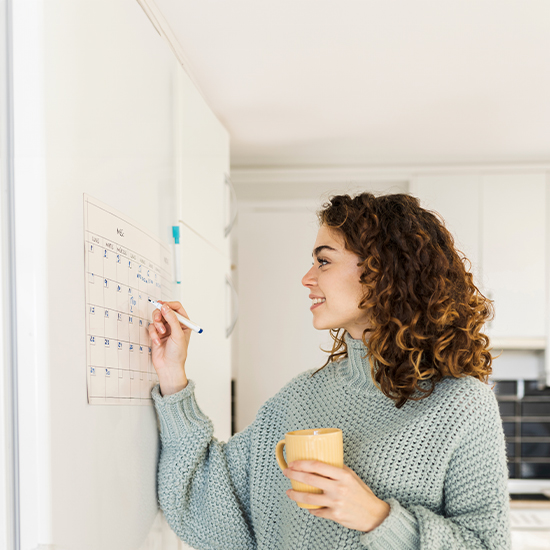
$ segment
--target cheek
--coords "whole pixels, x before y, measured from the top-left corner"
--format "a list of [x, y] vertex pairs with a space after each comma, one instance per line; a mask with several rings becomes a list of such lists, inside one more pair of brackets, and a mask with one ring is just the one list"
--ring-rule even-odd
[[329, 289], [325, 295], [329, 306], [331, 310], [349, 314], [353, 314], [357, 310], [360, 298], [356, 291], [353, 287], [340, 284], [339, 285]]
[[354, 265], [354, 268], [340, 272], [335, 269], [323, 273], [321, 269], [318, 274], [317, 283], [324, 296], [327, 298], [328, 305], [332, 310], [339, 309], [350, 312], [358, 309], [359, 304], [364, 294], [363, 286], [359, 280], [361, 273]]
[[345, 300], [346, 305], [346, 309], [355, 311], [359, 309], [359, 306], [364, 296], [364, 290], [362, 285], [354, 278], [350, 278], [347, 283], [347, 284], [342, 290], [342, 296]]

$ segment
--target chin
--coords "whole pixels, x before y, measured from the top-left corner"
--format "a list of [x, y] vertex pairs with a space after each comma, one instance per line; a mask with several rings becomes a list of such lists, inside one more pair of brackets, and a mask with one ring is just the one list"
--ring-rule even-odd
[[327, 330], [340, 328], [328, 323], [324, 323], [318, 320], [314, 319], [313, 321], [313, 325], [316, 330]]

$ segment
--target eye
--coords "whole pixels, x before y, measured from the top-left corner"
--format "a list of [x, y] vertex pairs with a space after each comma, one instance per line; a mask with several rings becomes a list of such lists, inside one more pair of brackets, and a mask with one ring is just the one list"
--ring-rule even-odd
[[[324, 267], [322, 266], [327, 265], [330, 263], [326, 260], [321, 258], [317, 258], [317, 260], [321, 265], [318, 267]], [[325, 262], [325, 264], [321, 264], [321, 262]], [[314, 263], [311, 264], [314, 265]]]

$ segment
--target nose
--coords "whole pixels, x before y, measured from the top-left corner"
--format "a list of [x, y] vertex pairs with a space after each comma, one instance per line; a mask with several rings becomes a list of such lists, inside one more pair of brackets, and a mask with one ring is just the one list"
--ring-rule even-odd
[[302, 279], [302, 285], [306, 287], [315, 285], [316, 283], [315, 266], [312, 266], [308, 272], [306, 273]]

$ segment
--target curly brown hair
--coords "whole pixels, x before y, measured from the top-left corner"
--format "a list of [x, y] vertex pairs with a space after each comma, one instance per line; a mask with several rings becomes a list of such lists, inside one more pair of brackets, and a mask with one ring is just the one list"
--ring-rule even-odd
[[[370, 193], [362, 193], [352, 198], [348, 195], [332, 196], [317, 213], [320, 224], [335, 230], [343, 237], [346, 249], [356, 254], [362, 260], [357, 265], [363, 269], [360, 279], [365, 291], [358, 308], [368, 310], [371, 328], [364, 330], [362, 340], [365, 345], [373, 379], [383, 393], [396, 402], [396, 407], [401, 408], [409, 399], [417, 401], [430, 395], [443, 376], [458, 377], [471, 376], [487, 383], [492, 372], [489, 339], [481, 330], [486, 321], [495, 317], [492, 301], [486, 298], [475, 285], [470, 271], [471, 263], [455, 246], [454, 240], [439, 214], [422, 208], [417, 197], [405, 194], [390, 194], [377, 197]], [[330, 329], [334, 341], [333, 348], [327, 361], [315, 374], [333, 361], [347, 358], [346, 331], [339, 337], [340, 329]]]

